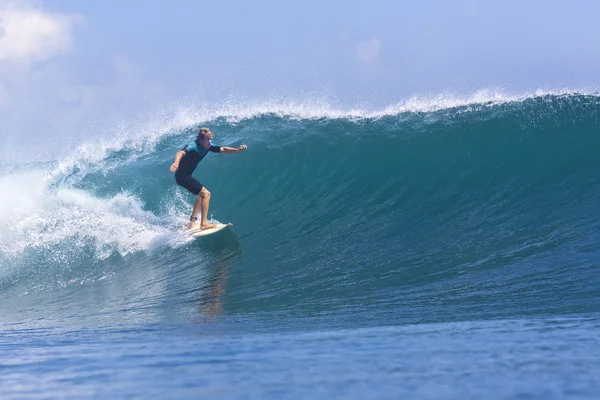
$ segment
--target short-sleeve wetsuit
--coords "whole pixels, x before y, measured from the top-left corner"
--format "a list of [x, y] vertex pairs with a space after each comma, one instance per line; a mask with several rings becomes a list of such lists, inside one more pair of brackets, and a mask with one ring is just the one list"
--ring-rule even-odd
[[221, 152], [221, 147], [212, 145], [207, 149], [199, 145], [196, 141], [192, 141], [181, 149], [185, 154], [181, 159], [177, 170], [175, 174], [175, 177], [177, 184], [183, 187], [195, 195], [199, 194], [203, 187], [201, 183], [192, 177], [192, 175], [198, 164], [206, 155], [209, 151], [219, 153]]

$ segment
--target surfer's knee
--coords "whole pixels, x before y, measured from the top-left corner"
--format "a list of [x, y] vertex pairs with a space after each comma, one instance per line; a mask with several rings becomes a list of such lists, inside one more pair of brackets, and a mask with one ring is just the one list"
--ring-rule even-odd
[[199, 198], [205, 198], [210, 199], [211, 193], [205, 188], [204, 187], [198, 195]]

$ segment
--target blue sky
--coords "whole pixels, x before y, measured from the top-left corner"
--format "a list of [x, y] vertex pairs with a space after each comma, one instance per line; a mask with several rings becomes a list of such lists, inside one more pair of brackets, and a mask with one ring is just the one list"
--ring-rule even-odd
[[433, 96], [443, 93], [462, 95], [488, 89], [518, 94], [537, 90], [583, 89], [594, 92], [598, 86], [600, 73], [600, 3], [590, 0], [559, 1], [526, 0], [480, 1], [474, 0], [370, 1], [202, 1], [178, 0], [171, 2], [152, 0], [104, 1], [58, 0], [20, 1], [0, 0], [0, 131], [5, 149], [24, 142], [23, 135], [35, 135], [41, 128], [51, 136], [77, 142], [77, 136], [137, 118], [142, 119], [160, 111], [169, 113], [174, 104], [204, 105], [242, 97], [246, 102], [277, 98], [301, 103], [316, 98], [343, 107], [381, 108], [415, 96]]

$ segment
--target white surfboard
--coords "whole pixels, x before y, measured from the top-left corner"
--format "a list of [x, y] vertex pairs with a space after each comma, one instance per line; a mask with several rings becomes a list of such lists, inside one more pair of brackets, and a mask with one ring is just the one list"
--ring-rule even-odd
[[188, 230], [186, 230], [182, 233], [196, 237], [198, 237], [210, 235], [218, 232], [232, 226], [231, 222], [226, 224], [218, 223], [217, 223], [215, 228], [213, 228], [202, 230], [199, 228], [192, 229]]

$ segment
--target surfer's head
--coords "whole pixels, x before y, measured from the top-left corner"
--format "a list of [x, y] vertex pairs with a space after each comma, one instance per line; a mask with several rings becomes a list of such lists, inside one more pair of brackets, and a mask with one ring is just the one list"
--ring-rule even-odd
[[205, 148], [209, 148], [212, 140], [214, 136], [212, 132], [207, 128], [200, 128], [197, 138], [197, 141], [201, 146]]

